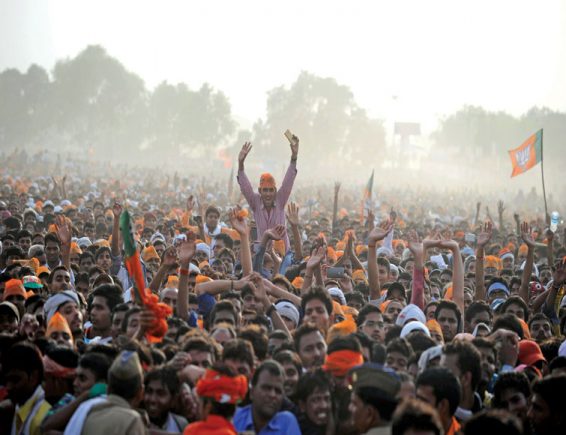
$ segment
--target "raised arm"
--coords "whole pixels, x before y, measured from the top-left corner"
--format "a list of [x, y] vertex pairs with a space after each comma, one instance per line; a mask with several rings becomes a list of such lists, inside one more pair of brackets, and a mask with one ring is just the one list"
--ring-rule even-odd
[[368, 280], [371, 300], [379, 299], [380, 295], [380, 285], [378, 273], [376, 246], [379, 241], [384, 239], [387, 235], [391, 233], [393, 229], [393, 223], [389, 221], [382, 224], [382, 226], [375, 227], [368, 236]]
[[414, 263], [412, 284], [411, 303], [417, 306], [422, 310], [424, 310], [425, 303], [424, 294], [424, 251], [423, 244], [419, 239], [418, 233], [414, 230], [408, 234], [408, 247], [412, 254], [414, 259]]
[[504, 204], [505, 203], [501, 200], [499, 201], [498, 202], [498, 212], [499, 226], [499, 230], [502, 234], [504, 230], [504, 225], [503, 214], [505, 209]]
[[291, 145], [291, 157], [290, 164], [285, 175], [282, 183], [280, 187], [277, 192], [277, 200], [280, 206], [284, 207], [288, 200], [292, 191], [293, 184], [297, 174], [297, 170], [296, 166], [299, 147], [299, 138], [293, 134]]
[[285, 331], [290, 336], [290, 332], [269, 298], [262, 277], [255, 273], [252, 277], [255, 297], [260, 300], [264, 307], [264, 311], [271, 319], [273, 326], [275, 330], [281, 330]]
[[478, 236], [477, 240], [476, 255], [476, 262], [475, 283], [476, 287], [475, 291], [474, 300], [486, 300], [486, 292], [484, 280], [484, 248], [491, 238], [493, 229], [492, 223], [489, 221], [485, 221], [483, 229]]
[[177, 259], [177, 253], [174, 247], [169, 247], [164, 251], [159, 269], [153, 277], [152, 281], [149, 285], [150, 290], [154, 293], [158, 293], [159, 290], [167, 274], [168, 273], [173, 270], [176, 270], [178, 266]]
[[57, 234], [61, 242], [61, 249], [62, 263], [71, 273], [70, 264], [70, 248], [72, 236], [72, 224], [68, 219], [63, 216], [58, 216], [56, 222]]
[[553, 239], [554, 241], [554, 232], [548, 228], [545, 233], [547, 241], [546, 249], [547, 251], [547, 261], [548, 265], [552, 267], [554, 264]]
[[284, 225], [278, 225], [273, 228], [266, 230], [263, 234], [259, 247], [255, 255], [253, 262], [253, 271], [261, 274], [263, 270], [264, 257], [267, 251], [267, 247], [268, 243], [272, 240], [281, 240], [285, 238], [286, 232]]
[[546, 300], [546, 310], [551, 311], [555, 316], [555, 302], [557, 294], [560, 289], [566, 281], [566, 265], [565, 261], [559, 261], [553, 273], [552, 286], [548, 292]]
[[301, 289], [301, 296], [312, 286], [313, 281], [318, 282], [321, 286], [323, 283], [320, 277], [322, 277], [321, 270], [321, 263], [324, 258], [326, 254], [326, 246], [319, 246], [314, 249], [308, 261], [307, 260], [306, 270], [303, 282]]
[[535, 243], [531, 233], [531, 229], [527, 222], [523, 222], [520, 227], [521, 231], [521, 236], [524, 242], [528, 248], [527, 256], [523, 270], [519, 292], [519, 294], [525, 303], [529, 306], [529, 284], [532, 272], [534, 260], [534, 255]]
[[332, 220], [332, 233], [334, 236], [334, 232], [336, 228], [337, 222], [338, 202], [338, 198], [341, 185], [341, 183], [339, 182], [335, 182], [334, 189], [333, 213]]
[[240, 259], [242, 266], [243, 276], [246, 276], [253, 272], [252, 265], [252, 260], [249, 236], [249, 228], [242, 214], [242, 209], [238, 206], [230, 211], [229, 216], [232, 227], [239, 233], [241, 239], [240, 246]]
[[187, 322], [189, 309], [188, 299], [189, 287], [188, 289], [189, 275], [189, 269], [191, 261], [195, 253], [196, 249], [195, 243], [196, 237], [192, 231], [187, 234], [186, 240], [182, 240], [177, 249], [177, 253], [180, 265], [180, 273], [178, 293], [177, 311], [176, 316]]
[[452, 289], [453, 287], [453, 302], [457, 304], [463, 316], [465, 307], [464, 304], [464, 270], [463, 263], [458, 243], [453, 240], [443, 240], [437, 245], [441, 248], [448, 249], [452, 252], [453, 272]]
[[292, 202], [287, 206], [287, 220], [291, 226], [291, 230], [293, 237], [293, 248], [295, 255], [295, 260], [301, 260], [303, 257], [302, 246], [302, 242], [300, 233], [299, 222], [299, 208], [296, 203]]
[[245, 172], [244, 164], [247, 157], [252, 148], [251, 142], [245, 142], [239, 154], [238, 159], [238, 174], [237, 179], [242, 193], [248, 203], [252, 208], [254, 205], [254, 190]]

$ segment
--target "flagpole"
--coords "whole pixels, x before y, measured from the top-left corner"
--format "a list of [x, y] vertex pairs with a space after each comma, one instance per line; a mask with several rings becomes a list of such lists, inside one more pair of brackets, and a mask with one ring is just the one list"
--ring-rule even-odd
[[545, 188], [544, 173], [544, 168], [543, 147], [543, 129], [541, 129], [541, 165], [542, 185], [544, 202], [545, 210], [545, 221], [546, 221], [548, 225], [550, 222], [548, 222], [549, 218], [547, 203]]

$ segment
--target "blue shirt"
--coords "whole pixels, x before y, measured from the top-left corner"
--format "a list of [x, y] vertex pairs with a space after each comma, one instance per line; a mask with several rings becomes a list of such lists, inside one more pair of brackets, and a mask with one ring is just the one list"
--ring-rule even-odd
[[[295, 416], [290, 411], [282, 411], [275, 414], [266, 426], [261, 429], [262, 430], [256, 434], [259, 435], [281, 434], [290, 435], [301, 435], [301, 432]], [[238, 432], [255, 430], [253, 421], [252, 410], [252, 405], [248, 405], [237, 409], [233, 419], [233, 424]]]

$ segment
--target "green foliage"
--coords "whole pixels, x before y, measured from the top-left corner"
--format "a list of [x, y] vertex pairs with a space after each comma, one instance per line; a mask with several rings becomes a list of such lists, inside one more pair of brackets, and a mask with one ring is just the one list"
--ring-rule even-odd
[[288, 148], [279, 145], [286, 142], [283, 133], [288, 128], [300, 137], [302, 146], [300, 158], [309, 159], [313, 162], [324, 163], [325, 157], [343, 158], [347, 160], [362, 159], [369, 153], [377, 154], [385, 145], [385, 131], [381, 121], [369, 118], [364, 110], [357, 105], [350, 89], [346, 86], [338, 84], [334, 78], [321, 78], [303, 71], [289, 88], [282, 86], [273, 89], [268, 94], [266, 119], [258, 121], [254, 126], [254, 144], [259, 152], [263, 148], [270, 157], [277, 158], [288, 155]]

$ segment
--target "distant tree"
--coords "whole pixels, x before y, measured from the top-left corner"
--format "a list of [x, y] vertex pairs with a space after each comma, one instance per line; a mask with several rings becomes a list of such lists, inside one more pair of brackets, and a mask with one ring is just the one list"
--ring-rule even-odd
[[254, 126], [254, 144], [275, 160], [288, 155], [287, 147], [279, 145], [285, 142], [283, 131], [290, 129], [300, 137], [302, 145], [301, 155], [313, 163], [322, 162], [329, 157], [337, 158], [366, 159], [367, 164], [368, 153], [378, 153], [385, 143], [385, 132], [381, 121], [368, 118], [366, 112], [358, 106], [350, 89], [346, 86], [338, 84], [335, 79], [318, 77], [303, 71], [289, 88], [282, 86], [272, 89], [268, 94], [266, 120], [258, 120]]

